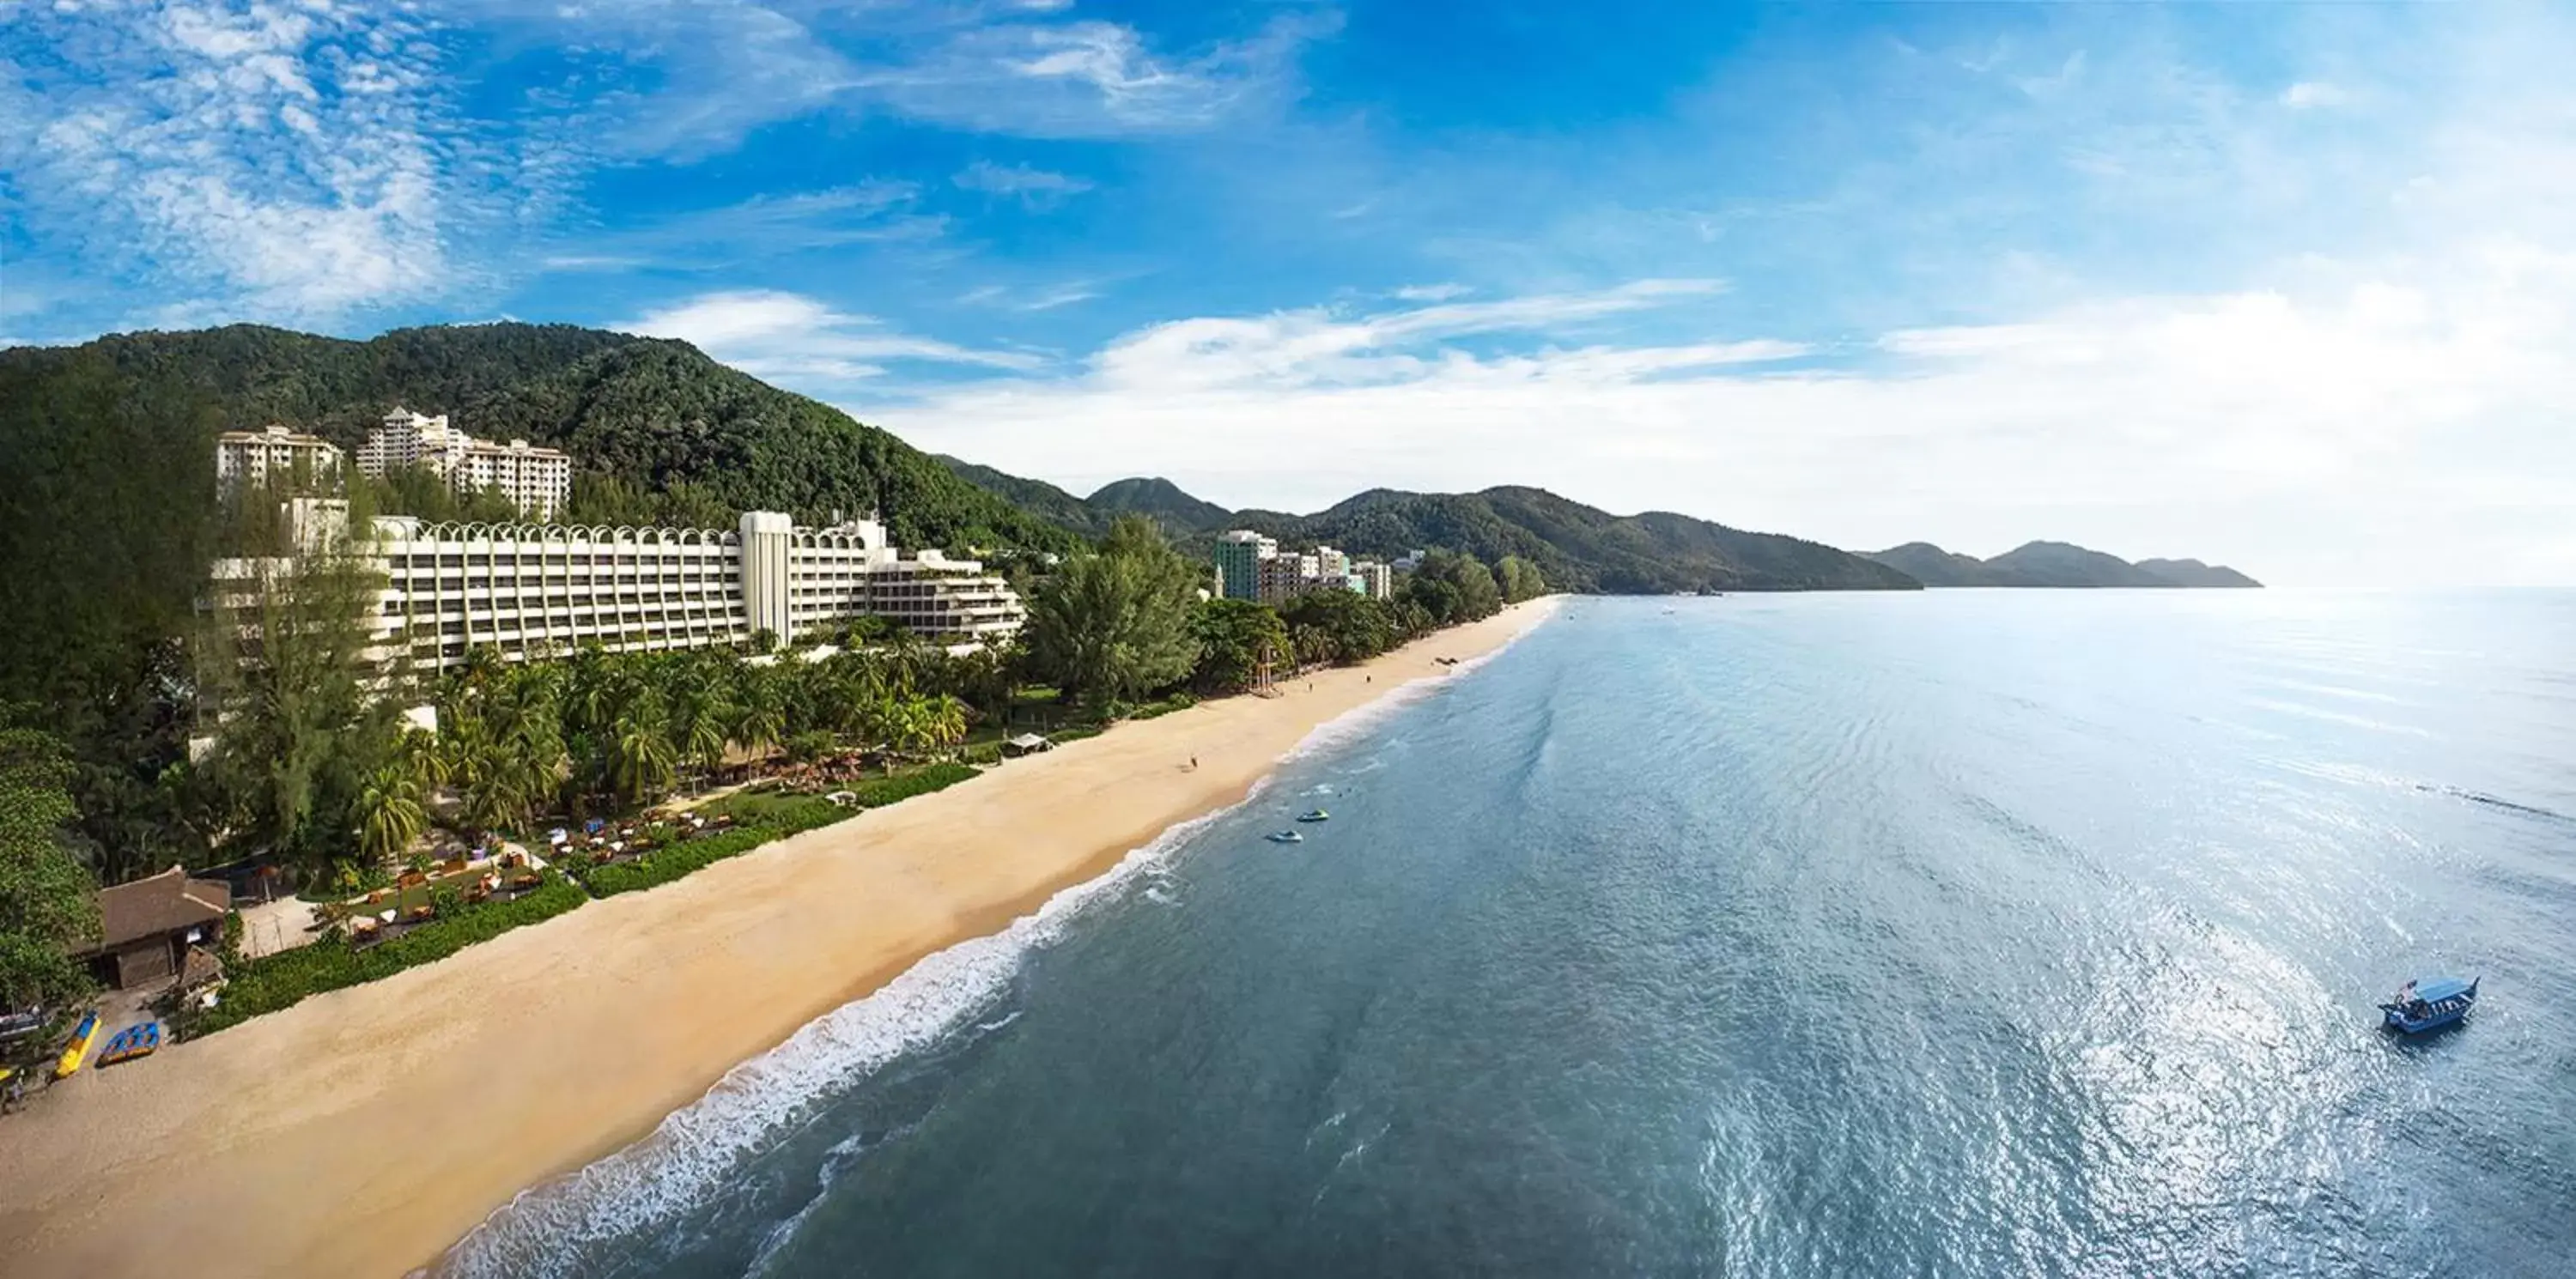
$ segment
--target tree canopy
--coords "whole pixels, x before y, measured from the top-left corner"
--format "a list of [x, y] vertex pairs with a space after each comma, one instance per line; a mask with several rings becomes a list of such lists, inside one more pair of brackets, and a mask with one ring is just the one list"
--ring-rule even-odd
[[1135, 515], [1116, 520], [1098, 553], [1073, 557], [1040, 584], [1030, 602], [1025, 641], [1033, 673], [1059, 687], [1068, 698], [1097, 704], [1131, 701], [1189, 677], [1199, 652], [1188, 621], [1202, 571], [1171, 548], [1150, 520]]
[[28, 724], [29, 708], [0, 708], [0, 1013], [40, 1005], [55, 1006], [87, 992], [89, 981], [72, 954], [98, 938], [96, 883], [65, 846], [64, 835], [75, 814], [67, 787], [75, 771], [71, 755], [59, 740]]

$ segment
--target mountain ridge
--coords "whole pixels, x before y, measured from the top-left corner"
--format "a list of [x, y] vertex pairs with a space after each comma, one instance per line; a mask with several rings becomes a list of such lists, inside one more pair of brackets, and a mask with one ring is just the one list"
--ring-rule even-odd
[[2053, 589], [2122, 588], [2138, 589], [2259, 588], [2262, 583], [2230, 567], [2208, 565], [2196, 559], [2148, 559], [2132, 563], [2106, 553], [2064, 542], [2034, 540], [1985, 561], [1924, 542], [1908, 543], [1861, 555], [1904, 572], [1932, 588], [1991, 587]]

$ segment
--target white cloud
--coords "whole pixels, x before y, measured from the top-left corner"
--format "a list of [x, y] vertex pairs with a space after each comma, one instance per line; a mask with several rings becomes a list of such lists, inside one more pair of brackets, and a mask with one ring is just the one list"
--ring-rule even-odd
[[[2568, 580], [2576, 571], [2576, 446], [2561, 425], [2576, 379], [2561, 355], [2576, 338], [2576, 260], [2501, 243], [2403, 280], [2325, 268], [2307, 289], [2141, 299], [2073, 308], [2017, 324], [1893, 332], [1857, 367], [1765, 369], [1802, 347], [1759, 340], [1472, 354], [1442, 339], [1656, 295], [1651, 289], [1436, 308], [1345, 321], [1316, 312], [1160, 324], [1112, 342], [1078, 376], [963, 386], [878, 417], [926, 446], [1080, 488], [1131, 473], [1163, 473], [1224, 504], [1315, 509], [1368, 486], [1450, 490], [1530, 481], [1615, 510], [1667, 509], [1869, 549], [1921, 537], [1987, 555], [2034, 537], [2064, 537], [2130, 556], [2195, 554], [2283, 581]], [[1278, 468], [1274, 443], [1294, 439], [1299, 466]]]
[[1428, 285], [1415, 285], [1399, 287], [1392, 294], [1398, 300], [1416, 302], [1440, 302], [1464, 296], [1474, 291], [1471, 287], [1458, 283], [1451, 282]]
[[1038, 368], [1043, 361], [1024, 353], [974, 349], [895, 331], [873, 317], [839, 311], [814, 298], [782, 291], [749, 290], [709, 293], [654, 311], [615, 327], [640, 334], [681, 339], [754, 376], [820, 390], [881, 376], [889, 362], [904, 361], [1022, 371]]
[[540, 269], [564, 273], [650, 267], [666, 270], [716, 270], [748, 260], [855, 244], [934, 240], [945, 234], [946, 218], [910, 212], [919, 190], [916, 183], [878, 179], [812, 192], [757, 196], [730, 205], [678, 213], [631, 229], [562, 236], [555, 250], [537, 259]]
[[2279, 97], [2280, 104], [2295, 110], [2329, 108], [2349, 104], [2352, 96], [2345, 90], [2331, 83], [2315, 81], [2303, 81], [2292, 84]]
[[130, 272], [164, 272], [226, 300], [236, 313], [295, 321], [434, 296], [454, 285], [461, 269], [450, 248], [457, 231], [497, 213], [476, 175], [484, 157], [447, 112], [426, 26], [403, 11], [335, 6], [318, 2], [30, 8], [13, 16], [48, 55], [20, 63], [0, 92], [0, 113], [14, 122], [0, 137], [0, 154], [32, 224], [57, 242], [83, 244], [97, 262]]
[[1072, 196], [1093, 189], [1093, 183], [1086, 179], [1023, 165], [999, 165], [979, 159], [954, 175], [952, 181], [961, 189], [1001, 197], [1013, 198], [1032, 208], [1052, 207]]
[[1333, 28], [1332, 18], [1278, 18], [1250, 40], [1218, 44], [1189, 57], [1159, 53], [1132, 27], [1109, 22], [1015, 23], [964, 28], [893, 63], [867, 68], [857, 78], [865, 93], [904, 114], [929, 121], [1039, 137], [1094, 137], [1204, 130], [1253, 107], [1285, 99], [1295, 55], [1304, 42]]

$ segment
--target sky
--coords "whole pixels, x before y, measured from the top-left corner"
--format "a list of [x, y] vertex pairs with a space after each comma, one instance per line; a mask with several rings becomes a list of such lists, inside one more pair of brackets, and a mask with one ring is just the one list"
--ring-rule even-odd
[[1233, 3], [353, 0], [0, 0], [0, 344], [78, 342], [105, 332], [253, 321], [360, 338], [403, 325], [525, 319], [665, 335], [936, 450], [1084, 491], [1146, 473], [1228, 506], [1313, 511], [1368, 487], [1450, 491], [1529, 483], [1621, 513], [1657, 508], [1866, 550], [1918, 539], [1980, 556], [2051, 537], [2134, 557], [2196, 555], [2284, 584], [2576, 583], [2576, 19], [2546, 4], [1835, 4]]

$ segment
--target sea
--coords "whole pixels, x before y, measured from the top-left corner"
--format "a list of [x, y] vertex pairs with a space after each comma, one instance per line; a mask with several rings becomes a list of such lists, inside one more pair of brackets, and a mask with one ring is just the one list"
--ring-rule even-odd
[[[1243, 805], [1176, 830], [1006, 931], [941, 954], [743, 1067], [636, 1146], [518, 1197], [433, 1268], [457, 1276], [2567, 1276], [2576, 1273], [2576, 592], [1996, 591], [1583, 599], [1499, 654], [1324, 728]], [[2479, 977], [2483, 999], [2467, 1024], [2411, 1041], [2381, 1031], [2375, 1004], [2411, 976]], [[1301, 845], [1264, 840], [1321, 806]]]

